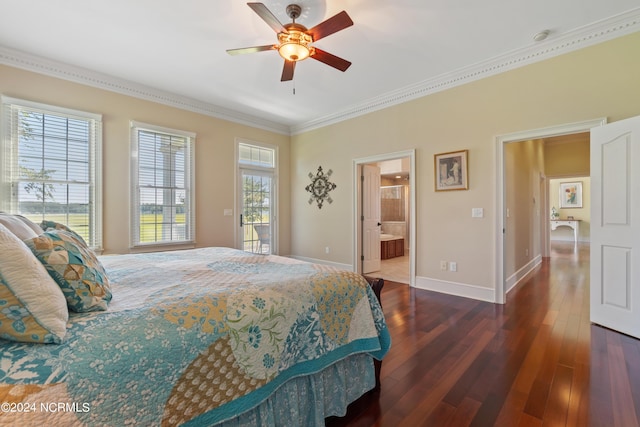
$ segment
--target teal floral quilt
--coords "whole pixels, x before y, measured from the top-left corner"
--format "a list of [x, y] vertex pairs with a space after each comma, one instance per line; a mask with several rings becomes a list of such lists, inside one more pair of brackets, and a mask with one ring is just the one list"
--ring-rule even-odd
[[0, 340], [0, 425], [61, 425], [70, 426], [119, 425], [183, 425], [200, 426], [221, 423], [259, 405], [290, 380], [319, 372], [337, 362], [364, 353], [381, 360], [390, 347], [390, 338], [379, 303], [365, 280], [355, 273], [277, 256], [255, 255], [228, 248], [203, 248], [183, 251], [99, 257], [109, 277], [113, 298], [106, 312], [70, 313], [66, 336], [62, 344], [26, 344]]

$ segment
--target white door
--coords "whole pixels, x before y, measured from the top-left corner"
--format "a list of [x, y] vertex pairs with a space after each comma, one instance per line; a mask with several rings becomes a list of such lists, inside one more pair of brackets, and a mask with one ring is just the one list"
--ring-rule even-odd
[[362, 272], [364, 274], [380, 270], [380, 221], [381, 217], [380, 212], [380, 168], [372, 165], [363, 165], [362, 176], [362, 243], [363, 257]]
[[592, 205], [591, 214], [590, 283], [591, 301], [590, 310], [592, 322], [640, 339], [640, 277], [638, 273], [640, 266], [640, 165], [640, 116], [591, 129], [591, 189]]

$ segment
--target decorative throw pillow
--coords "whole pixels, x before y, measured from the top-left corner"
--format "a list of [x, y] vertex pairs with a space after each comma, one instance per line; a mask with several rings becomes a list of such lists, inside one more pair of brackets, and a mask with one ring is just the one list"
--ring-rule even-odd
[[34, 231], [19, 217], [15, 215], [3, 213], [0, 213], [0, 224], [4, 225], [4, 226], [21, 240], [32, 238], [39, 234]]
[[73, 234], [76, 238], [80, 240], [84, 246], [88, 246], [83, 238], [77, 233], [65, 225], [64, 224], [49, 220], [45, 220], [41, 222], [40, 226], [44, 231], [55, 230], [63, 230]]
[[66, 299], [69, 309], [76, 312], [102, 311], [107, 309], [107, 305], [112, 297], [109, 281], [104, 268], [91, 249], [86, 246], [75, 233], [65, 230], [50, 230], [41, 235], [25, 241], [25, 243], [42, 263], [50, 275], [60, 287]]
[[49, 275], [43, 266], [19, 238], [0, 223], [0, 338], [22, 342], [54, 343], [58, 344], [62, 342], [66, 333], [66, 325], [68, 318], [68, 311], [66, 301], [59, 287]]

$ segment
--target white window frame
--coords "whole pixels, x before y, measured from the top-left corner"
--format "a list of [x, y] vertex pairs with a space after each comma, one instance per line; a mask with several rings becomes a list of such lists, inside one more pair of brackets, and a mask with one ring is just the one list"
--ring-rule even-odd
[[[242, 171], [252, 171], [261, 174], [267, 174], [271, 176], [272, 180], [272, 184], [270, 206], [272, 217], [270, 221], [271, 227], [271, 253], [278, 254], [278, 197], [279, 155], [278, 146], [271, 144], [254, 141], [240, 138], [236, 138], [235, 151], [236, 176], [235, 183], [235, 204], [237, 212], [237, 224], [239, 225], [243, 207], [242, 194]], [[240, 157], [240, 145], [252, 146], [273, 151], [273, 167], [269, 167], [261, 166], [249, 163], [242, 163]], [[235, 235], [236, 247], [243, 250], [243, 239], [241, 227], [233, 227], [236, 229]]]
[[[196, 243], [195, 212], [195, 149], [196, 133], [159, 126], [135, 121], [131, 121], [130, 125], [131, 131], [130, 139], [131, 169], [131, 181], [130, 238], [130, 248], [135, 251], [173, 249], [194, 248]], [[141, 242], [139, 238], [140, 212], [139, 206], [140, 200], [138, 149], [138, 136], [140, 131], [144, 131], [178, 137], [186, 137], [188, 146], [185, 152], [185, 174], [184, 178], [185, 186], [185, 218], [186, 222], [185, 239], [148, 242]]]
[[85, 120], [89, 122], [91, 133], [89, 143], [89, 237], [86, 242], [93, 250], [99, 253], [103, 250], [102, 213], [102, 115], [98, 114], [20, 99], [2, 95], [0, 99], [1, 104], [0, 115], [1, 140], [0, 145], [0, 167], [2, 172], [0, 178], [0, 210], [12, 213], [19, 213], [19, 203], [16, 183], [19, 175], [18, 154], [18, 132], [17, 113], [19, 109], [32, 111], [47, 115], [54, 115], [72, 119]]

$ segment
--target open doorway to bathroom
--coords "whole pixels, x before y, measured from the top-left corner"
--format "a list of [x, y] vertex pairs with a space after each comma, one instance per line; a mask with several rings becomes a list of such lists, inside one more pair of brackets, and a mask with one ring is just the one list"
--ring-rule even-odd
[[[414, 262], [415, 256], [415, 228], [413, 224], [415, 208], [414, 174], [413, 167], [415, 163], [413, 151], [409, 151], [356, 160], [353, 164], [357, 190], [356, 210], [356, 239], [355, 270], [361, 273], [382, 278], [386, 280], [413, 285], [415, 278]], [[364, 172], [373, 168], [377, 173], [372, 175]], [[376, 182], [368, 182], [374, 178]]]
[[380, 214], [381, 219], [380, 234], [380, 255], [381, 259], [379, 275], [387, 280], [409, 284], [409, 225], [410, 221], [409, 210], [409, 192], [410, 188], [409, 181], [408, 158], [394, 160], [379, 162], [378, 166], [381, 172], [380, 179]]

